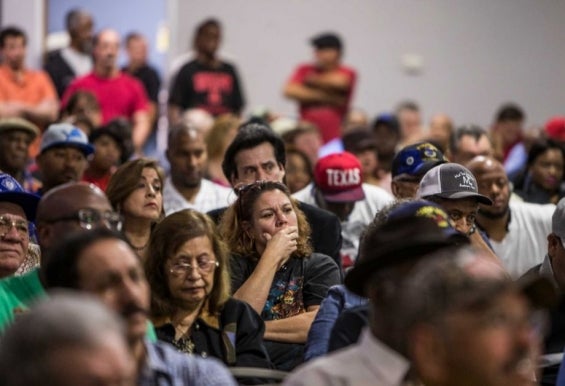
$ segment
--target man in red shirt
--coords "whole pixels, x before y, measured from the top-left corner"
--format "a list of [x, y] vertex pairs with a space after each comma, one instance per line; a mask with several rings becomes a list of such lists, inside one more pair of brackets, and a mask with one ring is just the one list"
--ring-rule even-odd
[[98, 100], [103, 116], [103, 125], [114, 119], [122, 116], [129, 119], [132, 124], [132, 138], [136, 154], [142, 154], [142, 149], [150, 132], [149, 105], [147, 95], [140, 81], [120, 71], [117, 62], [120, 45], [120, 38], [117, 31], [107, 29], [101, 31], [95, 36], [93, 53], [94, 61], [94, 67], [93, 72], [77, 79], [68, 87], [62, 99], [62, 105], [65, 106], [71, 96], [79, 90], [92, 92]]
[[314, 37], [311, 42], [315, 49], [315, 63], [300, 65], [295, 71], [286, 85], [284, 91], [285, 97], [296, 100], [299, 104], [301, 119], [315, 124], [319, 129], [325, 143], [341, 136], [341, 124], [347, 113], [356, 79], [356, 72], [351, 68], [341, 65], [342, 51], [342, 43], [337, 35], [329, 33]]

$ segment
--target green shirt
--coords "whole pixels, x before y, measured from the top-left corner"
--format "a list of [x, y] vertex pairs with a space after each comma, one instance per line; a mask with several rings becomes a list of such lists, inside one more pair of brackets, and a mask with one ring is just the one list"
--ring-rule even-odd
[[[13, 276], [0, 280], [0, 332], [2, 332], [14, 319], [17, 314], [26, 311], [33, 302], [39, 299], [48, 296], [39, 278], [39, 267], [35, 269], [21, 276]], [[155, 342], [157, 339], [153, 324], [148, 321], [146, 337], [150, 342]]]
[[37, 268], [21, 276], [13, 276], [0, 280], [0, 331], [3, 331], [14, 319], [16, 315], [28, 309], [31, 303], [46, 296], [46, 292], [39, 279], [39, 268]]

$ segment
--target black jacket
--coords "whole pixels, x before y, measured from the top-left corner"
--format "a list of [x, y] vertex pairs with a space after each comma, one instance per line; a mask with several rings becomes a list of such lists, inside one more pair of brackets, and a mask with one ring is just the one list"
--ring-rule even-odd
[[[229, 366], [272, 368], [263, 340], [264, 328], [264, 322], [256, 312], [245, 302], [230, 298], [225, 304], [219, 317], [199, 317], [194, 323], [191, 334], [191, 338], [194, 343], [194, 354], [205, 357], [211, 356], [221, 360]], [[169, 323], [158, 325], [157, 321], [155, 328], [158, 339], [174, 345], [175, 329], [173, 325]]]

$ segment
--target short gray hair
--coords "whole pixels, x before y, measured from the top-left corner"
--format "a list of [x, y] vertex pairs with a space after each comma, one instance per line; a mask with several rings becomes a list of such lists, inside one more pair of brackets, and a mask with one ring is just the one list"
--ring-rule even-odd
[[[449, 312], [459, 310], [482, 310], [492, 303], [494, 295], [512, 288], [513, 282], [504, 269], [470, 247], [463, 247], [456, 249], [446, 249], [430, 254], [429, 258], [415, 266], [408, 280], [404, 281], [404, 287], [401, 291], [399, 302], [402, 306], [398, 315], [399, 329], [406, 332], [420, 323], [441, 324], [443, 319]], [[475, 268], [481, 260], [484, 262], [483, 267]]]
[[49, 359], [55, 349], [80, 347], [84, 348], [97, 347], [100, 341], [110, 335], [114, 339], [123, 340], [124, 347], [126, 343], [126, 331], [123, 323], [118, 316], [111, 311], [95, 298], [84, 294], [57, 291], [52, 297], [38, 303], [29, 311], [17, 317], [15, 323], [8, 328], [0, 339], [0, 384], [4, 386], [16, 386], [33, 385], [54, 386], [58, 384], [59, 376], [53, 372]]

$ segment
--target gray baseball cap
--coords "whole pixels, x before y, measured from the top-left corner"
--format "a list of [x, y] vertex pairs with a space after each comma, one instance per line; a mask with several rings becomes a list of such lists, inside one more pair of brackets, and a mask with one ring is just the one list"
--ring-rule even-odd
[[477, 199], [477, 202], [488, 205], [492, 205], [491, 199], [478, 193], [477, 182], [472, 173], [462, 165], [454, 163], [446, 163], [437, 166], [429, 170], [423, 177], [419, 186], [419, 197], [424, 198], [434, 196], [449, 199], [460, 199], [472, 197]]
[[560, 238], [561, 238], [562, 242], [565, 242], [565, 198], [562, 198], [558, 203], [556, 207], [552, 216], [552, 232]]

